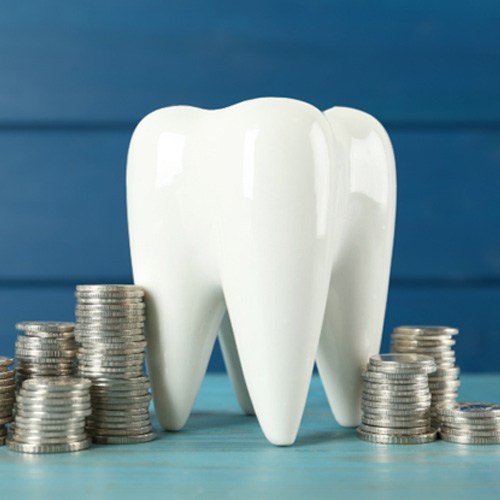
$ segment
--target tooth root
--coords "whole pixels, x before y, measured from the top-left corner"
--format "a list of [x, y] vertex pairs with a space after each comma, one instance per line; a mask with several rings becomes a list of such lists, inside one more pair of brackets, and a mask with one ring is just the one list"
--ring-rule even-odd
[[360, 370], [368, 360], [369, 356], [379, 351], [385, 311], [392, 251], [395, 213], [395, 165], [390, 141], [383, 127], [371, 116], [356, 110], [345, 108], [333, 108], [325, 113], [331, 124], [336, 136], [344, 146], [347, 157], [349, 184], [347, 211], [343, 235], [334, 261], [323, 329], [320, 341], [317, 362], [320, 375], [333, 413], [340, 424], [346, 426], [358, 426], [361, 416], [360, 405], [362, 384]]
[[[145, 287], [148, 292], [147, 306], [148, 310], [147, 328], [148, 354], [148, 368], [151, 378], [155, 409], [160, 424], [167, 430], [179, 430], [184, 426], [190, 413], [207, 367], [221, 319], [225, 311], [224, 303], [220, 294], [203, 293], [199, 282], [194, 286], [176, 286], [172, 283], [165, 290], [165, 283], [173, 280], [173, 275], [167, 272], [163, 284], [156, 284], [142, 276], [138, 276], [136, 282]], [[175, 303], [176, 307], [168, 306]]]
[[[318, 345], [328, 288], [331, 260], [329, 251], [330, 233], [324, 226], [333, 207], [331, 188], [335, 176], [331, 169], [331, 129], [321, 113], [313, 113], [313, 123], [285, 114], [276, 123], [271, 120], [262, 141], [257, 140], [252, 154], [253, 190], [258, 194], [250, 201], [238, 196], [239, 179], [228, 191], [227, 205], [233, 208], [222, 215], [220, 231], [222, 285], [244, 375], [255, 412], [266, 438], [275, 445], [290, 445], [295, 441], [304, 408]], [[317, 156], [310, 158], [315, 147]]]
[[230, 321], [229, 316], [226, 314], [222, 322], [219, 334], [219, 341], [225, 365], [239, 404], [243, 412], [248, 415], [255, 415], [255, 413], [246, 384], [243, 373], [237, 349], [233, 331]]
[[146, 289], [147, 319], [146, 331], [148, 344], [147, 351], [148, 367], [151, 378], [155, 410], [161, 425], [168, 430], [179, 430], [186, 422], [203, 378], [221, 321], [225, 312], [225, 305], [221, 289], [207, 273], [202, 263], [210, 259], [209, 249], [204, 248], [202, 252], [184, 228], [189, 227], [201, 233], [204, 227], [197, 213], [190, 209], [202, 197], [198, 191], [184, 187], [190, 182], [182, 168], [185, 141], [195, 120], [204, 113], [192, 108], [177, 108], [174, 113], [170, 110], [158, 110], [147, 117], [138, 125], [130, 145], [127, 172], [127, 199], [129, 230], [134, 282]]

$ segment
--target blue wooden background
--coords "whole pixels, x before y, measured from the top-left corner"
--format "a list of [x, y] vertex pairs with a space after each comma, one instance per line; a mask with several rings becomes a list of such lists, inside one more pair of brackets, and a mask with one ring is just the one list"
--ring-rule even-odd
[[[393, 0], [255, 0], [251, 2], [219, 1], [43, 0], [3, 0], [0, 17], [0, 352], [12, 355], [15, 335], [14, 323], [22, 319], [73, 319], [73, 288], [76, 283], [131, 282], [125, 210], [125, 166], [128, 141], [136, 121], [155, 108], [177, 103], [220, 108], [246, 98], [270, 95], [296, 97], [322, 108], [338, 105], [357, 107], [376, 115], [391, 133], [398, 163], [398, 213], [394, 261], [384, 343], [386, 349], [391, 328], [402, 323], [443, 323], [458, 326], [462, 332], [457, 345], [458, 360], [464, 371], [500, 371], [500, 1], [422, 0], [413, 3]], [[218, 350], [211, 361], [211, 369], [223, 369]]]

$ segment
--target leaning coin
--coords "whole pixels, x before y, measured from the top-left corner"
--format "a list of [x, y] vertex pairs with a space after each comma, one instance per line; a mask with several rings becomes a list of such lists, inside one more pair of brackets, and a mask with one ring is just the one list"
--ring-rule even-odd
[[390, 435], [374, 434], [366, 432], [358, 428], [357, 430], [357, 434], [360, 439], [374, 443], [381, 444], [422, 444], [435, 441], [437, 437], [437, 431], [432, 431], [424, 434], [416, 435]]
[[8, 448], [14, 451], [28, 453], [49, 453], [72, 452], [80, 451], [89, 448], [92, 439], [86, 439], [82, 441], [55, 445], [33, 444], [20, 443], [15, 440], [15, 438], [6, 439]]

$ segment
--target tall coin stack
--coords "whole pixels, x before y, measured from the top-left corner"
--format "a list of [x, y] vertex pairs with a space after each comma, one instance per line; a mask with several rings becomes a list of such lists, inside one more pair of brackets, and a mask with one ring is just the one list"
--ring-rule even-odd
[[14, 372], [8, 368], [13, 364], [13, 359], [8, 357], [0, 356], [0, 443], [1, 445], [5, 444], [5, 440], [7, 435], [7, 431], [5, 425], [13, 420], [13, 412], [15, 397], [15, 377]]
[[141, 287], [130, 285], [79, 285], [76, 289], [77, 304], [76, 309], [76, 337], [80, 345], [78, 350], [79, 374], [92, 380], [91, 395], [93, 412], [87, 423], [87, 429], [95, 442], [103, 444], [127, 444], [151, 441], [156, 437], [151, 425], [149, 407], [151, 399], [149, 379], [144, 375], [144, 362], [146, 343], [144, 332], [145, 326], [145, 313], [144, 292]]
[[363, 387], [361, 407], [362, 411], [362, 423], [357, 430], [358, 437], [363, 440], [381, 444], [417, 444], [426, 443], [436, 440], [437, 433], [431, 426], [430, 409], [431, 397], [428, 385], [428, 374], [433, 372], [437, 367], [432, 357], [408, 354], [382, 354], [371, 357], [366, 369], [362, 371]]
[[443, 404], [452, 403], [456, 401], [460, 384], [459, 376], [460, 370], [455, 364], [456, 359], [453, 346], [457, 343], [453, 337], [459, 333], [457, 329], [445, 326], [401, 326], [394, 329], [391, 338], [391, 350], [395, 353], [406, 353], [427, 355], [433, 357], [437, 366], [437, 370], [429, 376], [429, 386], [432, 396], [431, 413], [434, 427], [439, 428], [440, 424], [437, 406]]
[[465, 403], [446, 404], [438, 405], [437, 410], [441, 421], [440, 436], [443, 440], [463, 444], [500, 444], [500, 405], [480, 402], [463, 402]]
[[76, 358], [77, 346], [74, 333], [74, 323], [62, 322], [31, 321], [19, 323], [15, 327], [24, 333], [17, 336], [15, 347], [16, 371], [16, 387], [18, 391], [24, 381], [35, 376], [70, 376], [75, 374], [76, 368]]
[[29, 453], [54, 453], [78, 451], [88, 448], [92, 442], [85, 431], [85, 418], [91, 414], [91, 408], [89, 391], [90, 381], [73, 377], [37, 377], [25, 381], [20, 389], [16, 402], [16, 410], [15, 427], [12, 437], [7, 440], [7, 446], [14, 451]]

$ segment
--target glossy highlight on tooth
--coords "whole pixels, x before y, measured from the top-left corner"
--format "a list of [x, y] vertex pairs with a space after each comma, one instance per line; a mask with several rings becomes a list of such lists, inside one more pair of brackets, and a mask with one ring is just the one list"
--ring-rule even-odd
[[263, 98], [246, 101], [220, 110], [206, 110], [185, 106], [164, 107], [146, 116], [137, 127], [130, 142], [127, 170], [127, 201], [131, 256], [135, 283], [146, 289], [148, 360], [156, 413], [164, 429], [180, 430], [188, 419], [218, 334], [229, 376], [244, 413], [255, 414], [267, 439], [275, 445], [291, 445], [297, 437], [315, 360], [334, 416], [341, 425], [354, 426], [360, 423], [361, 367], [379, 349], [385, 311], [393, 241], [396, 193], [395, 166], [390, 139], [382, 126], [371, 115], [349, 108], [335, 107], [323, 112], [305, 102], [282, 98]]

